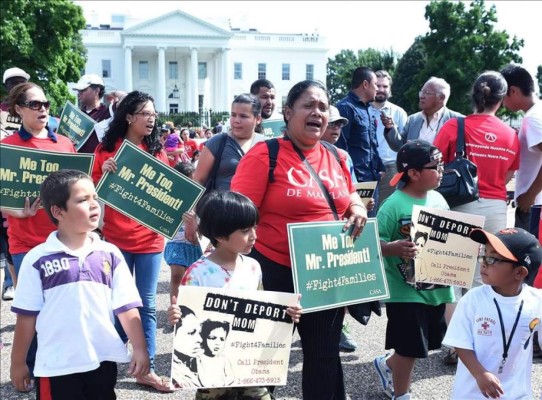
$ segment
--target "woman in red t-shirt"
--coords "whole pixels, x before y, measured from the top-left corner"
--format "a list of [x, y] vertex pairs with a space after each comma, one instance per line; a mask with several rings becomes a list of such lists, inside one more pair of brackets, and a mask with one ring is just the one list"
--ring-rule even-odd
[[[157, 286], [165, 242], [164, 237], [147, 228], [131, 218], [106, 205], [104, 213], [104, 222], [102, 231], [106, 240], [114, 244], [121, 250], [130, 269], [135, 276], [136, 285], [143, 303], [140, 313], [152, 370], [147, 376], [135, 378], [138, 384], [151, 386], [160, 391], [171, 392], [168, 380], [159, 377], [154, 371], [154, 360], [156, 348], [156, 298]], [[119, 105], [102, 141], [96, 149], [92, 178], [96, 184], [105, 172], [116, 173], [117, 167], [113, 158], [124, 141], [128, 141], [157, 158], [168, 165], [168, 159], [160, 141], [160, 132], [157, 125], [157, 115], [152, 97], [146, 93], [134, 91], [127, 95]], [[122, 339], [127, 341], [126, 335], [118, 323], [116, 324]]]
[[[466, 157], [477, 165], [479, 196], [478, 200], [452, 208], [455, 211], [471, 214], [481, 215], [485, 217], [484, 229], [490, 232], [497, 232], [507, 227], [507, 190], [506, 185], [513, 176], [515, 170], [519, 169], [519, 141], [515, 131], [495, 116], [507, 92], [508, 88], [506, 81], [500, 73], [495, 71], [486, 71], [479, 76], [473, 84], [471, 97], [475, 112], [465, 118], [465, 127], [464, 132]], [[434, 144], [441, 150], [444, 162], [449, 163], [455, 158], [457, 137], [457, 119], [453, 118], [444, 124], [435, 139]], [[455, 288], [456, 303], [447, 304], [446, 320], [450, 320], [457, 303], [464, 293], [465, 289]], [[480, 264], [477, 263], [474, 277], [473, 286], [481, 286]], [[446, 364], [455, 364], [457, 360], [456, 353], [451, 349], [445, 359]]]
[[[48, 126], [50, 104], [40, 86], [30, 82], [25, 82], [16, 86], [11, 90], [8, 100], [10, 106], [9, 110], [11, 115], [19, 115], [22, 120], [21, 128], [13, 134], [3, 139], [1, 143], [25, 148], [72, 153], [76, 152], [72, 142], [65, 136], [55, 134]], [[9, 246], [17, 277], [22, 260], [28, 251], [39, 244], [45, 242], [49, 234], [57, 229], [49, 218], [44, 209], [40, 207], [41, 203], [38, 196], [31, 204], [28, 197], [23, 210], [1, 209], [3, 215], [7, 218], [8, 226]], [[10, 285], [7, 274], [4, 290]]]
[[[367, 212], [351, 181], [344, 154], [341, 163], [319, 142], [327, 127], [329, 118], [329, 98], [325, 87], [319, 82], [308, 80], [294, 84], [288, 95], [284, 113], [286, 136], [278, 139], [279, 150], [274, 171], [274, 181], [269, 183], [269, 153], [266, 143], [258, 143], [241, 159], [231, 183], [231, 190], [243, 193], [255, 203], [260, 213], [260, 220], [257, 229], [257, 240], [250, 256], [258, 260], [262, 268], [264, 290], [284, 292], [294, 292], [287, 232], [287, 223], [323, 221], [334, 221], [334, 215], [319, 186], [312, 177], [302, 158], [306, 160], [325, 186], [334, 202], [338, 218], [348, 218], [345, 228], [355, 225], [352, 235], [358, 237], [367, 217]], [[298, 324], [303, 350], [303, 399], [345, 399], [344, 383], [339, 350], [339, 343], [345, 306], [304, 314]]]

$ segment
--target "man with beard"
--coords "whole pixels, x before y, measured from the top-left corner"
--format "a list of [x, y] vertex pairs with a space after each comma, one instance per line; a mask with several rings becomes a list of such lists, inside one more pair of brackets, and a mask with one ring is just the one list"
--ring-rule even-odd
[[[384, 165], [378, 153], [378, 146], [376, 133], [377, 125], [381, 122], [377, 110], [371, 107], [370, 103], [375, 100], [377, 89], [377, 78], [374, 72], [369, 67], [358, 67], [353, 74], [351, 84], [351, 89], [347, 96], [336, 104], [341, 116], [351, 122], [342, 128], [342, 134], [335, 145], [347, 151], [353, 160], [355, 174], [358, 182], [379, 181], [381, 173], [385, 170]], [[368, 213], [368, 217], [375, 217], [378, 206], [378, 186], [374, 193], [375, 208]]]
[[[398, 131], [402, 131], [407, 120], [407, 114], [404, 109], [388, 101], [391, 96], [392, 79], [389, 73], [383, 69], [375, 72], [377, 79], [377, 90], [375, 99], [372, 103], [373, 107], [380, 111], [381, 116], [391, 118], [393, 125]], [[389, 197], [395, 189], [388, 184], [392, 177], [397, 173], [396, 166], [396, 160], [397, 152], [390, 148], [384, 136], [384, 127], [383, 123], [378, 123], [376, 132], [378, 143], [378, 152], [385, 166], [385, 173], [381, 178], [379, 186], [379, 203], [381, 204], [385, 199]]]
[[[98, 123], [99, 122], [110, 118], [111, 115], [108, 107], [99, 100], [105, 95], [105, 86], [102, 78], [95, 74], [88, 74], [83, 76], [74, 87], [77, 92], [78, 102], [79, 108]], [[98, 138], [95, 130], [93, 130], [87, 140], [78, 151], [81, 153], [93, 153], [101, 138]]]
[[275, 99], [276, 97], [276, 91], [274, 86], [269, 80], [265, 79], [259, 79], [252, 83], [250, 89], [250, 93], [258, 97], [260, 101], [262, 107], [261, 112], [262, 119], [269, 119], [274, 112], [276, 105]]

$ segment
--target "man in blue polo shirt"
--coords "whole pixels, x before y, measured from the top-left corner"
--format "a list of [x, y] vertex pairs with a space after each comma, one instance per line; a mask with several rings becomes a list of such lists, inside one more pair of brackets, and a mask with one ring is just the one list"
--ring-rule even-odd
[[[351, 84], [351, 89], [347, 96], [337, 103], [337, 107], [342, 117], [346, 118], [350, 123], [342, 128], [342, 133], [337, 142], [336, 146], [345, 150], [349, 153], [353, 161], [355, 174], [358, 182], [379, 181], [382, 173], [386, 170], [378, 152], [378, 145], [376, 131], [377, 125], [381, 123], [379, 112], [370, 106], [371, 102], [375, 100], [377, 89], [377, 78], [374, 72], [368, 67], [358, 67], [353, 74]], [[375, 217], [378, 206], [378, 187], [374, 194], [375, 208], [368, 213], [368, 217]]]

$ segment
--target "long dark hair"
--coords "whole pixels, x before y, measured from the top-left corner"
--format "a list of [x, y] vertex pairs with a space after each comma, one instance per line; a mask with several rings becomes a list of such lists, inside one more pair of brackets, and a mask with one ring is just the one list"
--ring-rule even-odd
[[495, 105], [500, 104], [507, 92], [508, 88], [507, 82], [499, 72], [493, 71], [486, 71], [477, 78], [472, 87], [471, 100], [476, 111], [480, 113], [486, 110], [493, 108]]
[[[125, 139], [128, 128], [128, 122], [126, 118], [128, 114], [132, 115], [141, 110], [146, 103], [150, 101], [154, 103], [154, 98], [147, 93], [138, 91], [132, 91], [120, 102], [112, 120], [101, 142], [103, 149], [109, 152], [113, 151], [119, 138]], [[149, 154], [155, 155], [163, 149], [159, 139], [160, 135], [160, 131], [157, 124], [158, 119], [155, 119], [153, 130], [151, 134], [142, 140], [147, 146]]]

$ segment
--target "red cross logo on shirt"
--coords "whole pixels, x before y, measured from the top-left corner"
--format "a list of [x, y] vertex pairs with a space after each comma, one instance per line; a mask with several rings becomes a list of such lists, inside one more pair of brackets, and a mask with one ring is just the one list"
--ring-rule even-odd
[[480, 326], [482, 326], [484, 330], [488, 329], [490, 325], [486, 322], [485, 322]]

